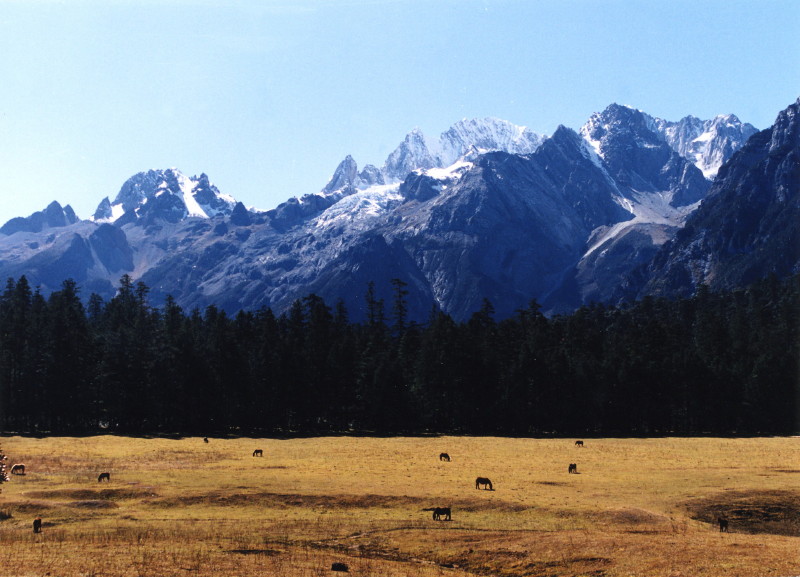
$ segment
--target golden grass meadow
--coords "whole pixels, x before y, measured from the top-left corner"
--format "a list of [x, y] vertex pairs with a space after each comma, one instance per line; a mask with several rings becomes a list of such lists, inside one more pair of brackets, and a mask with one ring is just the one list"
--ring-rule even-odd
[[[482, 437], [334, 437], [289, 439], [145, 438], [98, 436], [37, 438], [5, 437], [0, 441], [10, 464], [25, 463], [26, 475], [13, 475], [0, 494], [0, 572], [5, 576], [77, 577], [262, 576], [312, 577], [343, 574], [332, 570], [333, 563], [344, 563], [352, 576], [608, 576], [711, 577], [800, 575], [800, 438], [739, 438], [584, 439], [585, 447], [576, 447], [573, 439], [533, 439]], [[450, 506], [453, 519], [436, 521], [427, 507]], [[494, 490], [475, 490], [477, 476], [490, 477]], [[721, 514], [729, 518], [729, 533], [720, 533], [715, 519]], [[42, 532], [35, 535], [31, 525], [37, 516], [43, 520]], [[100, 472], [110, 472], [110, 482], [97, 482]], [[576, 463], [578, 474], [567, 474], [568, 464]], [[451, 462], [438, 459], [441, 452], [449, 453]], [[263, 457], [253, 457], [254, 449], [263, 449]]]

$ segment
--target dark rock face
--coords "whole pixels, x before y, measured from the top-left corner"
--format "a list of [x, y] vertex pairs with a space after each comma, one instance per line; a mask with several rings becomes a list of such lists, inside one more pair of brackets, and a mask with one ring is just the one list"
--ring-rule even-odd
[[37, 233], [49, 228], [55, 228], [64, 227], [74, 223], [78, 220], [72, 208], [68, 205], [63, 208], [58, 202], [54, 201], [47, 208], [42, 211], [34, 213], [28, 217], [19, 217], [11, 219], [0, 228], [0, 234], [10, 235], [19, 232], [32, 232]]
[[692, 295], [702, 283], [714, 289], [728, 289], [749, 284], [770, 274], [783, 277], [800, 271], [800, 238], [797, 233], [800, 217], [800, 99], [779, 114], [774, 126], [755, 135], [720, 170], [707, 198], [677, 234], [674, 240], [665, 244], [648, 267], [630, 280], [633, 294]]

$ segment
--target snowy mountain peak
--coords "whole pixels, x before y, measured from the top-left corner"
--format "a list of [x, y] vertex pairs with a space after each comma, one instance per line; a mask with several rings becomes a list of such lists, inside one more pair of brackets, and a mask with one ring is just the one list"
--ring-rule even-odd
[[356, 186], [358, 179], [358, 169], [356, 161], [348, 154], [347, 156], [338, 166], [329, 182], [323, 189], [322, 193], [328, 193], [336, 191], [346, 187]]
[[529, 154], [535, 151], [546, 138], [531, 131], [525, 127], [516, 125], [504, 120], [489, 117], [482, 119], [462, 119], [441, 135], [439, 140], [438, 155], [441, 167], [452, 165], [471, 151], [480, 153], [492, 151], [502, 151], [517, 154]]
[[593, 114], [579, 132], [598, 156], [604, 158], [603, 143], [608, 134], [624, 132], [636, 135], [637, 143], [641, 146], [655, 146], [659, 141], [667, 143], [670, 148], [699, 168], [707, 179], [713, 179], [722, 164], [757, 131], [752, 125], [742, 122], [733, 114], [719, 115], [710, 120], [702, 120], [693, 116], [687, 116], [677, 122], [666, 121], [630, 107], [616, 104], [611, 104], [603, 112]]
[[116, 222], [124, 217], [125, 222], [138, 220], [142, 218], [160, 218], [169, 222], [176, 222], [188, 217], [210, 218], [218, 214], [230, 214], [236, 203], [235, 199], [222, 193], [211, 183], [206, 175], [189, 177], [174, 168], [163, 170], [152, 170], [138, 173], [124, 183], [113, 203], [106, 197], [101, 201], [92, 218], [95, 222]]
[[423, 133], [416, 127], [407, 135], [402, 143], [389, 155], [383, 167], [383, 174], [387, 180], [401, 181], [410, 173], [417, 169], [425, 169], [437, 167], [438, 163], [434, 157]]

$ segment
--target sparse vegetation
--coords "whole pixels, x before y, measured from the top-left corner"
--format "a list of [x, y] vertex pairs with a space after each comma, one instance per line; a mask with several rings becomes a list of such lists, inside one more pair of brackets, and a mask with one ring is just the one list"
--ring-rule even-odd
[[[675, 576], [738, 577], [797, 574], [800, 564], [797, 531], [800, 476], [789, 464], [800, 462], [800, 438], [719, 439], [588, 439], [582, 450], [569, 439], [522, 439], [487, 437], [246, 439], [177, 439], [100, 436], [83, 438], [7, 438], [5, 444], [11, 459], [26, 462], [29, 471], [4, 485], [0, 508], [13, 516], [0, 523], [0, 565], [9, 577], [37, 575], [125, 577], [195, 575], [314, 577], [330, 574], [333, 563], [345, 562], [351, 575], [428, 576]], [[452, 521], [433, 521], [425, 507], [450, 506]], [[474, 482], [478, 472], [492, 477], [495, 491], [475, 491]], [[730, 533], [719, 534], [715, 517], [723, 513], [730, 519]], [[30, 523], [39, 515], [43, 520], [42, 534], [33, 534]], [[112, 471], [110, 484], [97, 484], [97, 472]], [[264, 459], [252, 459], [253, 447], [264, 447]], [[579, 474], [566, 473], [570, 462], [577, 462]], [[448, 463], [437, 458], [444, 448], [452, 458]]]

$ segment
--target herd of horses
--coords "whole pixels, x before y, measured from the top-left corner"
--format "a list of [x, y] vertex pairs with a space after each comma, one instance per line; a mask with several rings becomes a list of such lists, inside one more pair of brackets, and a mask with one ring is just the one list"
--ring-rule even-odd
[[[451, 521], [452, 517], [452, 511], [450, 506], [445, 507], [433, 507], [422, 509], [423, 511], [432, 512], [432, 519], [435, 521]], [[492, 482], [488, 477], [477, 477], [475, 481], [475, 486], [476, 490], [482, 489], [492, 491], [494, 490]], [[10, 473], [13, 475], [26, 475], [26, 464], [18, 463], [11, 466]], [[727, 518], [720, 516], [717, 520], [720, 532], [728, 532], [729, 522]], [[38, 516], [33, 523], [33, 529], [34, 533], [40, 533], [42, 528], [42, 520]], [[110, 472], [101, 472], [98, 477], [98, 482], [110, 482]], [[439, 456], [439, 460], [445, 462], [452, 462], [449, 453], [443, 452]], [[577, 463], [570, 463], [568, 467], [568, 474], [577, 474]], [[255, 449], [252, 454], [253, 457], [263, 457], [263, 449]], [[575, 447], [585, 447], [583, 440], [575, 440]], [[203, 438], [204, 443], [209, 443], [208, 437]]]

